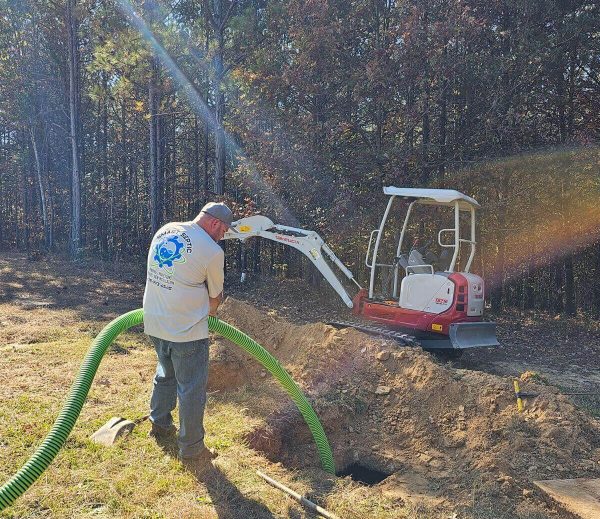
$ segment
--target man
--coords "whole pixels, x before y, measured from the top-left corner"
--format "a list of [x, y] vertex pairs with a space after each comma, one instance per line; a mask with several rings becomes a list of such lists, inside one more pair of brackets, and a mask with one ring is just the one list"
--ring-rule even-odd
[[179, 399], [179, 419], [180, 427], [178, 439], [179, 455], [183, 463], [197, 475], [201, 475], [211, 467], [211, 460], [217, 455], [205, 447], [203, 422], [208, 372], [208, 315], [215, 315], [223, 297], [224, 265], [224, 252], [218, 244], [232, 223], [233, 214], [225, 204], [212, 202], [205, 205], [194, 221], [169, 223], [162, 227], [152, 239], [147, 260], [147, 279], [143, 301], [144, 315], [144, 330], [154, 345], [158, 358], [158, 363], [150, 405], [151, 434], [158, 439], [174, 435], [176, 431], [171, 414]]

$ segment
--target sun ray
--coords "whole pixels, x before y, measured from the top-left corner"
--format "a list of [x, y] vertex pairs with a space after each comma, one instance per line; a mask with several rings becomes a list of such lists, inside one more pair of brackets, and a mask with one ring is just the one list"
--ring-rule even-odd
[[162, 65], [169, 73], [189, 102], [192, 109], [208, 126], [211, 131], [223, 130], [227, 145], [236, 155], [242, 159], [247, 167], [245, 169], [251, 176], [247, 179], [252, 187], [253, 184], [269, 197], [269, 201], [287, 221], [293, 225], [298, 225], [298, 220], [281, 198], [264, 179], [256, 166], [237, 143], [233, 137], [217, 120], [214, 114], [202, 98], [191, 81], [159, 41], [143, 18], [138, 14], [128, 0], [117, 0], [118, 7], [130, 23], [149, 44]]

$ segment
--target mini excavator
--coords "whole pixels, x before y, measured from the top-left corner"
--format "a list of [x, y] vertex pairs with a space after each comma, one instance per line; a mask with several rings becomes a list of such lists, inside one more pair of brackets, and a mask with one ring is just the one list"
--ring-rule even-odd
[[[455, 190], [437, 189], [402, 188], [390, 186], [382, 189], [389, 199], [379, 227], [371, 232], [365, 262], [369, 276], [369, 288], [363, 288], [350, 271], [316, 232], [273, 223], [267, 216], [257, 215], [241, 219], [231, 224], [237, 232], [228, 232], [223, 239], [238, 239], [244, 241], [253, 237], [260, 237], [292, 247], [304, 254], [321, 273], [348, 307], [365, 322], [334, 321], [329, 324], [339, 327], [351, 327], [370, 333], [387, 336], [405, 345], [417, 345], [450, 358], [457, 358], [466, 348], [497, 346], [494, 322], [483, 321], [484, 305], [484, 281], [480, 276], [470, 272], [476, 249], [476, 210], [481, 207], [476, 200]], [[450, 221], [447, 227], [434, 230], [425, 227], [422, 219], [414, 215], [424, 209]], [[337, 268], [358, 289], [356, 295], [352, 298], [332, 268]], [[421, 246], [420, 236], [411, 242], [409, 235], [416, 234], [415, 229], [422, 233], [434, 235]], [[399, 203], [405, 206], [404, 219], [397, 217]]]

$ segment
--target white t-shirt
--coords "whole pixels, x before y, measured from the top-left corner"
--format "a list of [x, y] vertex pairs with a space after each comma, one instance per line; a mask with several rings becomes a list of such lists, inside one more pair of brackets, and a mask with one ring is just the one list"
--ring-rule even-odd
[[173, 342], [184, 342], [208, 338], [209, 295], [213, 299], [223, 292], [224, 270], [224, 253], [220, 246], [195, 222], [172, 222], [159, 229], [151, 242], [147, 263], [147, 279], [143, 301], [144, 317], [144, 330], [146, 334]]

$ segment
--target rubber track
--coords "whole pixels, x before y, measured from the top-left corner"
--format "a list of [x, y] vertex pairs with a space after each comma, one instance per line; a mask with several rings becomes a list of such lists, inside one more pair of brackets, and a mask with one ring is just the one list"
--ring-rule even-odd
[[387, 329], [383, 327], [379, 327], [346, 321], [328, 321], [327, 324], [337, 327], [348, 328], [352, 328], [374, 335], [378, 335], [393, 339], [405, 346], [420, 346], [418, 340], [414, 337], [407, 334]]
[[[36, 481], [51, 463], [65, 443], [78, 418], [100, 363], [108, 348], [118, 335], [124, 331], [143, 322], [143, 309], [137, 309], [124, 314], [110, 322], [96, 337], [82, 364], [65, 404], [48, 435], [36, 451], [18, 472], [0, 488], [0, 511], [11, 505], [19, 497]], [[283, 386], [297, 406], [308, 425], [315, 440], [323, 469], [331, 474], [335, 474], [335, 467], [330, 446], [321, 424], [307, 399], [290, 376], [272, 355], [252, 339], [232, 326], [214, 317], [209, 317], [208, 322], [210, 330], [220, 334], [233, 342], [255, 357]]]

